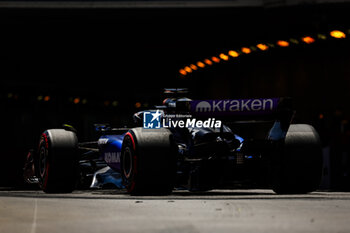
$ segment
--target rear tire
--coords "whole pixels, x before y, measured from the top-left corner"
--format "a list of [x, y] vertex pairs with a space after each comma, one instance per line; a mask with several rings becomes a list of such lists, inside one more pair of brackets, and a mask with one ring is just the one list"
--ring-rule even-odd
[[153, 129], [133, 128], [126, 133], [123, 142], [121, 160], [121, 173], [124, 184], [130, 194], [135, 195], [166, 195], [171, 193], [173, 189], [176, 171], [176, 162], [177, 148], [174, 142], [172, 133], [166, 129]]
[[75, 187], [77, 177], [78, 163], [77, 153], [78, 141], [76, 134], [74, 132], [63, 129], [53, 129], [49, 130], [46, 130], [41, 136], [39, 144], [39, 150], [37, 156], [37, 166], [36, 172], [39, 179], [39, 184], [43, 191], [47, 193], [68, 193], [73, 191]]
[[319, 187], [322, 173], [322, 155], [321, 144], [319, 136], [315, 129], [311, 125], [301, 124], [292, 124], [290, 127], [286, 136], [284, 144], [279, 153], [274, 159], [273, 164], [273, 190], [278, 194], [303, 194], [314, 191]]

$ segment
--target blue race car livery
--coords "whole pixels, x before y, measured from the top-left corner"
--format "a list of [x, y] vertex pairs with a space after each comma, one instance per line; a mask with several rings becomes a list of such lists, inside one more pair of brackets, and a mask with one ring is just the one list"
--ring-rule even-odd
[[[100, 137], [94, 142], [78, 142], [74, 127], [65, 126], [61, 129], [50, 129], [43, 132], [37, 152], [32, 150], [25, 168], [26, 181], [37, 182], [45, 192], [70, 192], [77, 188], [83, 172], [88, 161], [96, 165], [96, 160], [109, 167], [107, 177], [118, 177], [117, 187], [125, 187], [130, 194], [169, 194], [176, 188], [186, 189], [190, 191], [205, 191], [213, 189], [244, 187], [269, 187], [277, 193], [307, 193], [317, 189], [321, 175], [321, 149], [319, 136], [312, 126], [304, 124], [291, 124], [294, 113], [291, 98], [234, 99], [214, 100], [193, 100], [183, 97], [178, 97], [180, 90], [168, 88], [167, 93], [175, 93], [176, 97], [166, 99], [161, 106], [156, 106], [155, 110], [136, 112], [133, 117], [135, 125], [129, 128], [113, 128], [108, 125], [95, 125]], [[93, 183], [97, 182], [96, 173]], [[103, 177], [99, 171], [99, 177]], [[89, 172], [94, 173], [96, 169]]]

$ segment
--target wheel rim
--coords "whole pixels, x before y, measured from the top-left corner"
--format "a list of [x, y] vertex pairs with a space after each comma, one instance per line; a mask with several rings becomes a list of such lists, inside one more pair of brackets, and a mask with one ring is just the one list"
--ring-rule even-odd
[[132, 153], [129, 147], [126, 147], [124, 151], [123, 160], [123, 171], [124, 175], [128, 180], [131, 176], [133, 168], [132, 159]]
[[39, 153], [39, 168], [40, 174], [43, 179], [44, 176], [46, 171], [47, 157], [47, 152], [45, 146], [41, 146]]

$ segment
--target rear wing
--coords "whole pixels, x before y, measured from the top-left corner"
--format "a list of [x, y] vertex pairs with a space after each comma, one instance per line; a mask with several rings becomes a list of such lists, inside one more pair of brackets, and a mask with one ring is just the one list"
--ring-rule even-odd
[[283, 98], [270, 98], [248, 99], [235, 99], [213, 100], [193, 100], [189, 102], [187, 107], [191, 115], [195, 117], [212, 117], [230, 121], [241, 120], [264, 120], [262, 119], [271, 120], [282, 120], [287, 117], [289, 122], [294, 114], [293, 102], [291, 98], [287, 97]]
[[214, 100], [195, 100], [191, 101], [190, 106], [190, 110], [191, 114], [201, 117], [218, 117], [247, 116], [260, 116], [273, 115], [277, 111], [281, 98], [261, 98], [259, 99], [236, 99]]
[[[214, 118], [223, 120], [227, 124], [233, 124], [235, 128], [240, 129], [241, 134], [256, 134], [260, 132], [262, 133], [261, 137], [267, 134], [269, 139], [276, 140], [284, 138], [287, 132], [295, 112], [293, 106], [292, 98], [284, 97], [286, 98], [269, 98], [247, 99], [235, 99], [213, 100], [192, 100], [189, 104], [190, 113], [193, 117], [200, 118]], [[259, 130], [258, 123], [266, 123], [263, 130]]]

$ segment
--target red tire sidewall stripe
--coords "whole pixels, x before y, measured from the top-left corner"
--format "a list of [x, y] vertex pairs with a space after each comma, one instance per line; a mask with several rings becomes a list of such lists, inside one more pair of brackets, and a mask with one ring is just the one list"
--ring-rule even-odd
[[132, 192], [135, 188], [135, 176], [137, 173], [137, 161], [136, 150], [136, 146], [135, 141], [133, 135], [129, 132], [128, 132], [124, 135], [127, 136], [131, 139], [134, 152], [133, 159], [133, 173], [131, 183], [129, 187], [127, 187], [128, 192]]
[[133, 146], [134, 152], [136, 150], [135, 143], [134, 139], [131, 133], [129, 132], [128, 131], [125, 135], [125, 136], [129, 136], [131, 139]]

